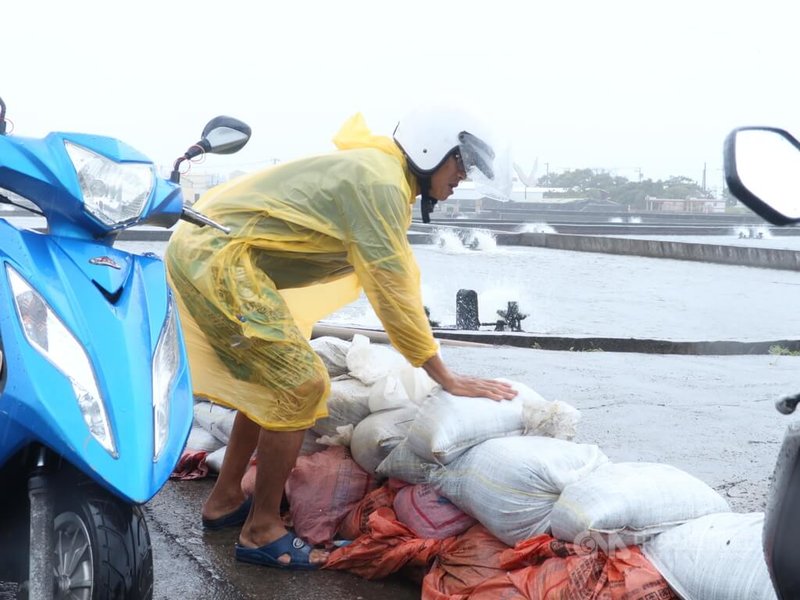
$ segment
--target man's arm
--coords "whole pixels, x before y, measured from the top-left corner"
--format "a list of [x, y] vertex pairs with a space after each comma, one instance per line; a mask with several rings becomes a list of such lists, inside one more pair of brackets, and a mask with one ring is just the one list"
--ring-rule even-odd
[[421, 366], [430, 377], [449, 393], [458, 396], [485, 397], [496, 401], [513, 399], [518, 393], [508, 384], [498, 381], [459, 375], [450, 370], [437, 353]]

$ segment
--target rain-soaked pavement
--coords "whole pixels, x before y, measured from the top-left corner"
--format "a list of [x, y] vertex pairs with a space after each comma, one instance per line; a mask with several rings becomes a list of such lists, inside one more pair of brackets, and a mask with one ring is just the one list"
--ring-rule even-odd
[[[737, 512], [763, 511], [773, 467], [785, 427], [792, 418], [778, 414], [773, 405], [775, 400], [800, 391], [800, 357], [769, 355], [745, 356], [687, 356], [592, 352], [560, 352], [515, 348], [444, 345], [441, 354], [453, 368], [468, 374], [507, 378], [531, 386], [548, 399], [568, 401], [582, 413], [576, 441], [597, 444], [614, 462], [639, 461], [667, 463], [693, 474], [717, 489]], [[156, 599], [274, 599], [419, 599], [419, 585], [399, 577], [372, 583], [343, 572], [290, 573], [236, 563], [232, 557], [236, 530], [206, 535], [200, 527], [198, 510], [212, 482], [208, 480], [171, 482], [146, 506], [156, 555]]]
[[146, 510], [154, 553], [155, 581], [154, 600], [172, 600], [179, 598], [190, 600], [234, 600], [245, 599], [326, 600], [353, 599], [372, 600], [393, 599], [402, 600], [419, 598], [419, 588], [409, 580], [397, 578], [385, 581], [371, 582], [347, 573], [330, 571], [308, 572], [292, 572], [238, 563], [233, 556], [233, 549], [238, 533], [236, 529], [204, 533], [200, 524], [199, 512], [203, 499], [210, 489], [212, 481], [207, 479], [196, 481], [169, 482], [147, 506]]

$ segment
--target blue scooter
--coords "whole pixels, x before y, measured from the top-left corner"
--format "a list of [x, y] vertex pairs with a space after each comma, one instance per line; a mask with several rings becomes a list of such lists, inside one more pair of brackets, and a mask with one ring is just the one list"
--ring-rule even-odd
[[131, 254], [113, 246], [121, 231], [143, 223], [168, 228], [182, 218], [195, 224], [224, 228], [184, 205], [179, 181], [181, 163], [203, 153], [233, 153], [245, 146], [251, 134], [249, 126], [231, 117], [217, 117], [208, 123], [200, 140], [175, 162], [170, 179], [160, 179], [152, 162], [128, 145], [109, 137], [57, 132], [40, 139], [9, 136], [5, 105], [0, 99], [0, 201], [46, 217], [45, 231], [19, 228], [0, 217], [0, 557], [0, 580], [15, 585], [19, 596], [34, 599], [150, 599], [153, 592], [152, 548], [140, 504], [150, 500], [168, 479], [185, 446], [192, 422], [192, 395], [189, 371], [178, 316], [160, 259], [152, 253]]

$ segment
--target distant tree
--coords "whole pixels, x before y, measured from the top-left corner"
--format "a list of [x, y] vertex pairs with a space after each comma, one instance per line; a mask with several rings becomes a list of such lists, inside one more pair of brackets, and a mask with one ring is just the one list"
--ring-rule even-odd
[[674, 176], [664, 181], [647, 179], [642, 181], [633, 182], [624, 177], [614, 176], [607, 172], [588, 169], [578, 169], [557, 173], [550, 173], [540, 179], [540, 185], [547, 187], [561, 188], [565, 191], [545, 193], [545, 198], [570, 197], [579, 197], [595, 199], [607, 199], [632, 208], [644, 208], [646, 197], [661, 198], [711, 198], [712, 194], [704, 190], [692, 179], [681, 176]]
[[669, 198], [708, 198], [712, 197], [711, 193], [702, 189], [696, 182], [686, 177], [679, 176], [677, 177], [672, 177], [664, 183], [664, 197]]
[[650, 179], [639, 182], [634, 182], [626, 181], [624, 184], [617, 187], [611, 199], [623, 205], [633, 208], [645, 208], [645, 197], [652, 196], [658, 191], [660, 194], [661, 188], [660, 182], [654, 182]]

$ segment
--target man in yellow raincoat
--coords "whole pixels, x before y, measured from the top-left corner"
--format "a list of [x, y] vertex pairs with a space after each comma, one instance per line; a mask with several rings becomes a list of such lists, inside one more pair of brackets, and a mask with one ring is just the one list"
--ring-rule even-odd
[[[439, 355], [421, 300], [419, 271], [406, 234], [418, 193], [429, 208], [433, 202], [446, 199], [466, 176], [491, 178], [494, 154], [466, 113], [432, 108], [416, 110], [399, 122], [392, 138], [372, 135], [359, 114], [350, 119], [333, 140], [339, 151], [274, 166], [210, 190], [194, 207], [231, 230], [229, 236], [213, 228], [182, 224], [170, 239], [165, 258], [181, 317], [196, 394], [238, 410], [219, 476], [201, 511], [206, 528], [243, 525], [236, 548], [237, 560], [282, 568], [313, 569], [323, 564], [328, 556], [287, 531], [279, 515], [284, 484], [298, 456], [305, 430], [327, 414], [326, 401], [331, 386], [324, 365], [307, 342], [314, 322], [358, 298], [362, 287], [394, 346], [414, 367], [422, 367], [439, 385], [454, 395], [510, 399], [516, 394], [507, 383], [459, 375], [447, 368]], [[240, 483], [255, 449], [259, 466], [252, 501], [243, 497]]]

